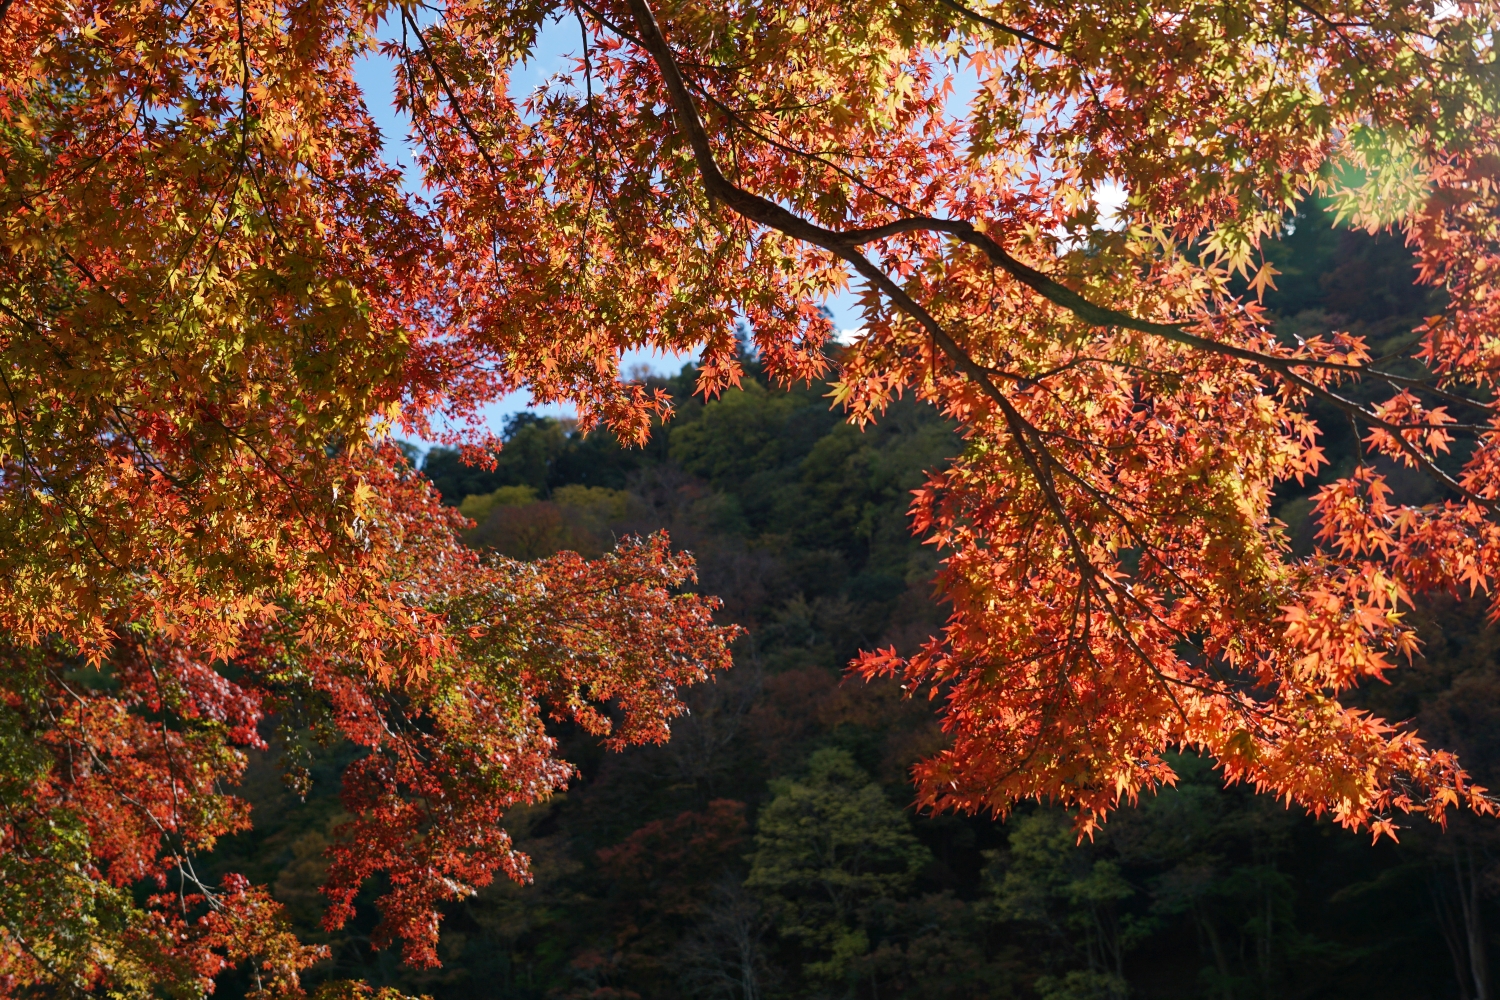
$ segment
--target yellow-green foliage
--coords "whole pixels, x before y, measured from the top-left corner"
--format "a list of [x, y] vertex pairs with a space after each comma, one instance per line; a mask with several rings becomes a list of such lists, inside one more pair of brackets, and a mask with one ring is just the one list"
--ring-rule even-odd
[[618, 520], [626, 516], [630, 505], [630, 497], [626, 491], [580, 485], [568, 485], [560, 488], [554, 492], [552, 500], [560, 506], [574, 509], [600, 521]]
[[488, 494], [472, 495], [464, 498], [459, 505], [460, 513], [482, 524], [494, 508], [500, 506], [524, 506], [537, 501], [537, 492], [533, 487], [522, 485], [517, 486], [503, 486]]

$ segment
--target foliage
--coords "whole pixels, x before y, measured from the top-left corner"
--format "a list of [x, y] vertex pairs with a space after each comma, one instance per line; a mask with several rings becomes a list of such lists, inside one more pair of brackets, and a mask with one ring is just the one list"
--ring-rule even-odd
[[805, 781], [782, 781], [772, 786], [774, 797], [764, 808], [757, 826], [756, 845], [746, 886], [766, 898], [780, 934], [803, 945], [816, 958], [804, 968], [815, 979], [844, 980], [853, 961], [869, 951], [870, 910], [903, 893], [927, 859], [927, 853], [899, 820], [897, 808], [887, 801], [883, 790], [856, 766], [848, 752], [827, 748], [811, 755]]
[[[777, 931], [765, 901], [745, 889], [756, 827], [777, 786], [806, 782], [809, 756], [828, 747], [848, 752], [898, 806], [910, 799], [905, 767], [941, 745], [927, 702], [903, 700], [898, 688], [838, 681], [840, 665], [859, 645], [915, 645], [942, 619], [926, 596], [931, 554], [899, 529], [906, 498], [865, 493], [863, 470], [888, 459], [891, 477], [911, 489], [961, 445], [930, 409], [907, 407], [865, 432], [848, 435], [815, 389], [792, 394], [801, 409], [783, 427], [814, 427], [740, 492], [719, 493], [674, 469], [663, 451], [620, 450], [632, 503], [614, 532], [665, 526], [696, 549], [700, 572], [751, 632], [736, 649], [740, 668], [684, 695], [692, 713], [674, 720], [672, 742], [601, 757], [583, 734], [562, 729], [560, 754], [581, 766], [566, 795], [510, 814], [506, 826], [533, 861], [534, 885], [520, 888], [502, 880], [445, 909], [439, 970], [403, 970], [366, 943], [378, 917], [368, 888], [350, 925], [335, 934], [318, 931], [318, 853], [327, 841], [327, 776], [345, 757], [320, 751], [310, 766], [319, 780], [302, 806], [254, 754], [244, 792], [256, 804], [256, 829], [225, 841], [223, 863], [274, 886], [306, 940], [327, 944], [334, 956], [311, 975], [355, 977], [441, 998], [531, 1000], [564, 995], [757, 998], [1007, 998], [1110, 986], [1089, 963], [1090, 902], [1058, 891], [1046, 898], [1045, 921], [998, 913], [991, 887], [1010, 873], [1031, 885], [1065, 887], [1104, 862], [1131, 892], [1097, 907], [1123, 930], [1124, 976], [1132, 997], [1255, 1000], [1268, 995], [1450, 1000], [1460, 996], [1447, 942], [1467, 939], [1459, 891], [1476, 872], [1480, 939], [1493, 954], [1496, 919], [1487, 824], [1454, 817], [1447, 834], [1415, 828], [1376, 848], [1241, 787], [1226, 789], [1210, 762], [1192, 754], [1170, 758], [1179, 784], [1120, 812], [1094, 839], [1075, 846], [1065, 812], [1022, 810], [1007, 823], [888, 810], [888, 822], [917, 836], [929, 860], [901, 891], [861, 915], [869, 946], [841, 982], [803, 975], [821, 957]], [[1425, 655], [1367, 694], [1387, 717], [1409, 718], [1464, 754], [1478, 781], [1493, 786], [1492, 724], [1483, 692], [1495, 675], [1494, 637], [1471, 602], [1446, 601], [1414, 614]], [[811, 504], [808, 491], [831, 486], [848, 496], [869, 496], [880, 528], [869, 541], [833, 532], [833, 508]], [[1354, 275], [1344, 256], [1380, 260], [1389, 247], [1336, 243], [1310, 283], [1320, 290], [1329, 268]], [[1046, 831], [1057, 852], [1012, 851], [1021, 822]], [[828, 453], [827, 438], [854, 445], [853, 460], [819, 470], [808, 456]], [[900, 595], [868, 585], [874, 567], [907, 585]], [[670, 391], [692, 383], [690, 373], [660, 384]], [[684, 426], [698, 418], [696, 402], [678, 415]], [[838, 537], [837, 551], [820, 550], [819, 539]], [[1322, 291], [1306, 310], [1323, 309]]]
[[[682, 709], [675, 690], [726, 664], [729, 632], [710, 625], [711, 602], [672, 592], [692, 578], [692, 561], [670, 552], [664, 537], [628, 540], [594, 563], [567, 552], [538, 564], [479, 557], [457, 543], [454, 516], [439, 507], [421, 479], [407, 472], [381, 486], [402, 499], [397, 516], [368, 516], [362, 527], [368, 550], [388, 558], [389, 587], [442, 626], [420, 660], [361, 661], [358, 648], [317, 631], [317, 612], [278, 606], [245, 631], [233, 652], [211, 660], [180, 640], [126, 633], [94, 662], [61, 640], [5, 648], [3, 736], [6, 753], [6, 934], [0, 969], [16, 988], [47, 981], [81, 990], [102, 986], [122, 995], [152, 995], [159, 986], [206, 992], [219, 971], [249, 959], [267, 992], [296, 991], [298, 972], [321, 954], [298, 943], [265, 890], [227, 873], [213, 886], [201, 880], [194, 859], [249, 823], [247, 803], [225, 792], [245, 768], [245, 748], [264, 748], [260, 724], [274, 713], [287, 733], [308, 728], [316, 740], [345, 739], [362, 751], [341, 774], [345, 815], [328, 850], [326, 927], [335, 930], [354, 914], [353, 899], [377, 873], [387, 884], [374, 941], [401, 945], [408, 962], [434, 964], [440, 903], [471, 894], [500, 871], [524, 880], [528, 863], [497, 823], [506, 808], [545, 796], [568, 780], [572, 769], [554, 757], [543, 715], [569, 719], [615, 746], [667, 737], [665, 719]], [[285, 777], [305, 793], [307, 772], [292, 755]], [[152, 887], [142, 899], [130, 891], [137, 883]], [[52, 900], [42, 911], [25, 901]], [[608, 702], [614, 719], [594, 706]]]
[[[1052, 978], [1039, 988], [1042, 995], [1050, 997], [1092, 996], [1115, 997], [1125, 996], [1124, 961], [1125, 952], [1140, 935], [1128, 926], [1122, 928], [1115, 904], [1134, 895], [1134, 890], [1122, 877], [1115, 861], [1093, 858], [1078, 846], [1069, 826], [1055, 812], [1043, 812], [1020, 818], [1011, 827], [1003, 872], [986, 871], [992, 881], [994, 914], [1003, 920], [1039, 926], [1051, 940], [1051, 947], [1081, 953], [1085, 968], [1069, 971], [1061, 981]], [[1064, 960], [1070, 966], [1077, 957], [1069, 953]]]
[[[622, 491], [629, 459], [574, 477], [537, 456], [615, 455], [595, 426], [642, 443], [675, 406], [667, 387], [618, 377], [628, 349], [702, 350], [694, 388], [721, 401], [669, 432], [665, 452], [702, 483], [659, 467], [638, 516], [729, 535], [715, 584], [775, 566], [805, 586], [784, 601], [743, 586], [730, 613], [763, 612], [783, 668], [766, 681], [804, 734], [880, 717], [898, 689], [939, 699], [949, 742], [908, 725], [922, 805], [1006, 814], [1031, 798], [1066, 804], [1085, 834], [1121, 805], [1180, 780], [1174, 751], [1207, 753], [1225, 781], [1246, 783], [1361, 831], [1395, 837], [1399, 815], [1496, 810], [1452, 755], [1372, 712], [1357, 685], [1393, 674], [1420, 646], [1409, 608], [1429, 595], [1497, 592], [1500, 443], [1493, 420], [1497, 309], [1495, 5], [1484, 3], [994, 3], [809, 0], [798, 4], [347, 0], [0, 0], [0, 656], [5, 657], [2, 862], [15, 885], [65, 887], [40, 911], [6, 888], [0, 988], [202, 993], [226, 965], [249, 961], [267, 991], [289, 993], [314, 953], [285, 930], [266, 891], [228, 873], [209, 886], [192, 859], [245, 828], [246, 808], [229, 792], [268, 722], [359, 749], [342, 770], [344, 819], [327, 851], [328, 933], [357, 917], [365, 883], [380, 882], [373, 944], [398, 944], [415, 965], [434, 964], [442, 908], [526, 864], [498, 823], [504, 811], [543, 799], [572, 775], [543, 723], [550, 715], [614, 746], [665, 738], [683, 688], [727, 664], [730, 636], [664, 536], [601, 544], [613, 507], [557, 494], [566, 485]], [[1275, 282], [1259, 247], [1319, 195], [1341, 223], [1408, 242], [1421, 289], [1389, 307], [1427, 306], [1416, 323], [1275, 321], [1258, 300]], [[451, 499], [530, 485], [544, 502], [492, 508], [536, 516], [525, 554], [595, 537], [599, 559], [562, 553], [528, 564], [473, 552], [388, 435], [438, 436], [483, 467], [482, 407], [518, 388], [577, 409], [578, 430], [532, 422], [482, 489], [447, 465]], [[823, 378], [857, 425], [884, 419], [914, 395], [959, 427], [965, 450], [920, 488], [912, 521], [938, 551], [947, 627], [919, 649], [894, 624], [925, 632], [909, 587], [924, 562], [891, 542], [890, 476], [905, 460], [826, 434], [769, 386]], [[377, 49], [393, 59], [425, 186], [417, 196], [388, 161], [353, 70]], [[512, 95], [509, 76], [556, 20], [579, 27], [577, 67], [531, 95]], [[819, 301], [860, 281], [862, 335], [836, 352]], [[875, 642], [857, 672], [885, 683], [840, 699], [817, 663]], [[834, 532], [820, 549], [775, 505], [796, 497]], [[724, 780], [707, 724], [689, 785]], [[1308, 480], [1300, 546], [1275, 513]], [[1335, 471], [1329, 416], [1355, 429]], [[1109, 225], [1097, 206], [1106, 183], [1128, 193]], [[768, 384], [748, 386], [742, 325]], [[289, 752], [287, 774], [301, 792], [311, 765]], [[951, 100], [958, 74], [978, 84], [966, 108]], [[795, 455], [798, 481], [766, 494]]]
[[670, 820], [648, 823], [618, 845], [598, 851], [600, 866], [614, 875], [613, 905], [621, 912], [612, 920], [620, 930], [615, 944], [627, 955], [624, 964], [645, 963], [648, 976], [669, 959], [672, 946], [692, 928], [700, 913], [702, 887], [714, 883], [736, 860], [746, 832], [743, 802], [723, 799], [710, 801], [702, 813], [685, 812]]
[[439, 492], [453, 504], [467, 497], [491, 494], [504, 487], [529, 487], [547, 499], [554, 487], [570, 485], [623, 489], [628, 474], [639, 465], [636, 451], [618, 448], [608, 434], [582, 434], [570, 423], [523, 412], [506, 418], [505, 447], [493, 456], [494, 466], [467, 464], [461, 450], [439, 447], [428, 450], [421, 466]]
[[459, 510], [478, 521], [478, 526], [464, 535], [469, 544], [492, 549], [515, 558], [532, 559], [566, 549], [597, 556], [615, 543], [609, 525], [624, 522], [632, 511], [632, 499], [623, 491], [574, 484], [558, 487], [550, 500], [537, 502], [535, 490], [528, 486], [502, 486], [492, 493], [465, 498]]

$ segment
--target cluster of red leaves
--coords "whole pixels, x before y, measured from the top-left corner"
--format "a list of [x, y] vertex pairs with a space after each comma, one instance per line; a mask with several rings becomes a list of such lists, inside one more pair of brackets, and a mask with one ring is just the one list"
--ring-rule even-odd
[[[616, 888], [609, 901], [616, 933], [612, 961], [654, 966], [660, 971], [679, 938], [683, 925], [701, 919], [704, 887], [723, 879], [745, 848], [747, 828], [744, 803], [725, 799], [711, 800], [703, 812], [682, 812], [674, 818], [654, 821], [635, 831], [623, 843], [598, 851], [599, 863], [612, 875]], [[612, 960], [591, 951], [574, 964], [607, 965]]]
[[[691, 558], [671, 553], [664, 536], [627, 541], [597, 562], [567, 554], [532, 564], [480, 557], [456, 542], [453, 514], [439, 507], [426, 484], [388, 454], [365, 474], [394, 505], [388, 518], [367, 510], [365, 538], [390, 559], [386, 599], [443, 623], [431, 656], [397, 676], [379, 673], [344, 637], [322, 638], [317, 613], [286, 604], [274, 619], [251, 628], [228, 657], [210, 659], [169, 638], [122, 636], [93, 662], [57, 642], [7, 647], [0, 682], [0, 738], [8, 754], [0, 797], [0, 905], [11, 920], [0, 938], [0, 981], [9, 992], [46, 981], [132, 992], [164, 982], [207, 992], [221, 970], [249, 959], [266, 996], [296, 992], [297, 973], [321, 954], [298, 943], [267, 893], [232, 875], [215, 888], [200, 881], [193, 864], [222, 836], [249, 827], [248, 807], [226, 792], [245, 766], [244, 748], [266, 749], [258, 728], [268, 713], [294, 709], [324, 732], [367, 750], [344, 774], [344, 802], [351, 816], [330, 855], [328, 924], [336, 928], [353, 913], [353, 897], [374, 873], [387, 875], [376, 942], [399, 945], [414, 964], [434, 964], [440, 903], [472, 894], [498, 871], [524, 881], [527, 860], [513, 849], [500, 823], [510, 805], [542, 799], [569, 780], [572, 768], [555, 757], [544, 716], [572, 719], [616, 746], [667, 738], [667, 721], [681, 710], [676, 691], [727, 665], [730, 630], [713, 626], [711, 601], [678, 591], [694, 579]], [[156, 887], [143, 906], [133, 902], [131, 888]]]
[[[1499, 317], [1491, 288], [1475, 289], [1475, 277], [1500, 265], [1492, 155], [1444, 152], [1431, 193], [1404, 222], [1423, 267], [1420, 277], [1450, 292], [1449, 308], [1416, 331], [1415, 352], [1427, 372], [1371, 363], [1368, 344], [1346, 335], [1289, 346], [1266, 335], [1257, 307], [1220, 299], [1165, 336], [1127, 330], [1075, 340], [1061, 333], [1023, 358], [1001, 344], [972, 352], [1020, 375], [1001, 406], [967, 382], [911, 373], [908, 379], [972, 428], [970, 451], [918, 494], [912, 513], [932, 542], [950, 551], [939, 580], [955, 611], [947, 633], [908, 660], [891, 651], [863, 655], [855, 667], [865, 676], [895, 674], [943, 699], [954, 746], [916, 769], [922, 800], [932, 806], [1005, 811], [1023, 797], [1057, 799], [1080, 808], [1080, 830], [1088, 833], [1117, 803], [1174, 779], [1160, 752], [1170, 746], [1210, 753], [1230, 781], [1245, 781], [1353, 828], [1396, 836], [1396, 814], [1415, 811], [1439, 823], [1456, 804], [1494, 815], [1495, 800], [1469, 780], [1452, 754], [1426, 746], [1414, 733], [1339, 702], [1340, 695], [1365, 680], [1379, 680], [1419, 648], [1402, 610], [1420, 592], [1499, 595], [1500, 440], [1491, 398], [1500, 361], [1490, 329]], [[1366, 431], [1367, 460], [1313, 495], [1319, 552], [1297, 559], [1270, 511], [1278, 484], [1314, 475], [1326, 463], [1305, 407], [1316, 398], [1339, 408]], [[1437, 480], [1446, 499], [1425, 505], [1392, 502], [1391, 465], [1413, 467]], [[877, 326], [862, 349], [892, 352], [924, 331]], [[1364, 405], [1349, 390], [1360, 380], [1388, 390], [1387, 397]], [[1475, 424], [1460, 427], [1450, 408], [1480, 414]], [[1169, 258], [1156, 262], [1153, 281], [1169, 281]]]
[[50, 985], [131, 995], [208, 992], [221, 969], [249, 959], [265, 993], [296, 993], [298, 971], [318, 956], [293, 938], [267, 893], [233, 878], [211, 886], [195, 874], [194, 859], [249, 823], [247, 806], [228, 794], [269, 716], [311, 722], [319, 735], [364, 748], [344, 778], [349, 820], [329, 868], [330, 925], [346, 920], [361, 884], [378, 872], [389, 879], [377, 936], [420, 965], [434, 962], [439, 905], [483, 886], [497, 870], [525, 879], [527, 866], [498, 824], [509, 805], [545, 797], [571, 776], [544, 730], [544, 714], [573, 719], [614, 746], [666, 737], [680, 689], [727, 665], [731, 631], [712, 624], [712, 601], [679, 592], [693, 581], [692, 561], [659, 538], [629, 541], [592, 563], [567, 555], [531, 565], [479, 558], [456, 540], [462, 523], [381, 439], [398, 419], [419, 433], [436, 405], [459, 417], [520, 381], [481, 340], [456, 338], [464, 307], [440, 213], [425, 215], [388, 163], [351, 73], [385, 7], [321, 2], [44, 3], [0, 4], [0, 627], [3, 646], [0, 778], [0, 995]]
[[[372, 751], [345, 771], [343, 801], [351, 816], [330, 856], [325, 924], [335, 929], [352, 917], [359, 888], [374, 874], [383, 872], [391, 889], [378, 901], [384, 918], [373, 934], [377, 947], [399, 942], [409, 963], [435, 965], [439, 904], [470, 895], [498, 870], [519, 881], [528, 878], [526, 857], [515, 851], [499, 820], [510, 806], [544, 798], [570, 778], [573, 768], [553, 756], [554, 743], [543, 728], [544, 708], [553, 718], [571, 720], [613, 748], [668, 739], [668, 721], [682, 711], [677, 691], [729, 666], [728, 643], [736, 631], [712, 624], [713, 601], [675, 591], [694, 581], [691, 556], [671, 553], [664, 534], [645, 540], [628, 539], [599, 560], [589, 561], [567, 552], [533, 564], [498, 558], [482, 561], [449, 552], [462, 584], [443, 596], [442, 610], [460, 637], [455, 656], [382, 697], [412, 703], [403, 714], [412, 721], [395, 735], [387, 713], [371, 712], [374, 692], [328, 693], [341, 732]], [[314, 676], [340, 675], [320, 665]]]
[[[112, 660], [95, 668], [51, 642], [39, 648], [5, 647], [0, 678], [0, 733], [7, 752], [0, 796], [0, 898], [8, 921], [0, 942], [0, 990], [7, 996], [43, 981], [83, 992], [105, 984], [124, 993], [144, 993], [163, 981], [207, 992], [219, 971], [245, 960], [253, 960], [258, 981], [272, 993], [296, 986], [298, 971], [319, 957], [318, 950], [301, 945], [279, 916], [280, 908], [264, 891], [233, 875], [216, 888], [200, 882], [191, 857], [211, 850], [217, 838], [249, 827], [247, 805], [222, 793], [244, 768], [244, 756], [234, 745], [262, 745], [254, 727], [261, 717], [260, 692], [229, 681], [171, 642], [122, 642]], [[151, 888], [145, 906], [137, 905], [131, 888], [143, 884]]]

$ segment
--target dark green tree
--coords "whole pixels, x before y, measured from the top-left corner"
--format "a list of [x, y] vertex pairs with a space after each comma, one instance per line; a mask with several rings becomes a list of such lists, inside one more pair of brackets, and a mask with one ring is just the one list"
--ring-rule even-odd
[[883, 789], [842, 749], [826, 748], [812, 754], [804, 779], [773, 782], [774, 798], [763, 808], [757, 825], [756, 846], [746, 887], [763, 898], [781, 937], [800, 946], [804, 959], [802, 970], [811, 982], [823, 985], [847, 984], [854, 961], [869, 952], [879, 909], [910, 893], [918, 873], [932, 859], [929, 851], [916, 839], [903, 812], [889, 801]]
[[1117, 1000], [1127, 994], [1124, 965], [1125, 953], [1141, 936], [1142, 928], [1120, 917], [1119, 904], [1136, 893], [1112, 860], [1097, 857], [1088, 849], [1080, 846], [1068, 816], [1050, 809], [1015, 818], [1011, 823], [1008, 850], [994, 853], [985, 874], [990, 894], [989, 912], [999, 919], [1029, 929], [1040, 940], [1049, 972], [1035, 981], [1038, 994], [1048, 1000]]

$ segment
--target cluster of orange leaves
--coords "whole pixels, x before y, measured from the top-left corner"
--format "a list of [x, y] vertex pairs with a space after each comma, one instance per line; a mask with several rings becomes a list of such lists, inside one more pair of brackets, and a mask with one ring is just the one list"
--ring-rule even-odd
[[[836, 400], [865, 422], [903, 392], [931, 401], [963, 428], [965, 452], [916, 497], [913, 525], [944, 553], [938, 584], [953, 613], [945, 632], [912, 657], [876, 651], [855, 665], [938, 697], [953, 745], [916, 769], [924, 804], [1002, 812], [1029, 796], [1076, 806], [1084, 833], [1120, 802], [1173, 779], [1164, 751], [1203, 750], [1225, 773], [1354, 827], [1393, 835], [1398, 813], [1494, 808], [1449, 754], [1339, 701], [1353, 684], [1382, 677], [1416, 649], [1402, 606], [1421, 591], [1493, 592], [1500, 577], [1500, 427], [1489, 401], [1500, 364], [1500, 136], [1493, 3], [1233, 0], [1229, 3], [825, 0], [655, 5], [648, 0], [0, 0], [0, 916], [0, 995], [56, 983], [146, 996], [162, 982], [202, 993], [225, 965], [250, 959], [269, 993], [292, 991], [312, 952], [295, 942], [262, 889], [199, 881], [191, 860], [248, 820], [228, 790], [269, 716], [311, 721], [365, 749], [344, 784], [350, 824], [331, 855], [328, 920], [339, 923], [372, 873], [389, 877], [379, 937], [430, 963], [441, 903], [526, 866], [498, 825], [505, 808], [546, 794], [568, 778], [542, 726], [545, 705], [618, 743], [665, 738], [679, 688], [726, 664], [730, 636], [690, 594], [691, 563], [656, 538], [590, 564], [565, 555], [533, 566], [478, 558], [454, 541], [459, 526], [382, 440], [394, 431], [484, 448], [483, 405], [520, 387], [638, 441], [672, 401], [618, 375], [629, 349], [701, 350], [700, 389], [713, 394], [741, 379], [735, 324], [747, 323], [764, 367], [783, 382], [836, 372]], [[1443, 307], [1389, 358], [1347, 334], [1285, 341], [1232, 279], [1263, 292], [1275, 277], [1254, 255], [1300, 199], [1317, 195], [1355, 225], [1403, 232]], [[1271, 510], [1281, 487], [1324, 472], [1314, 402], [1361, 425], [1369, 461], [1315, 495], [1320, 547], [1297, 557]], [[359, 59], [389, 58], [425, 186], [407, 191], [354, 78]], [[528, 95], [515, 93], [510, 73], [559, 24], [579, 29], [574, 68]], [[860, 282], [863, 331], [835, 356], [819, 300]], [[1439, 481], [1444, 497], [1424, 506], [1395, 502], [1382, 468], [1411, 465]], [[1114, 220], [1099, 205], [1111, 183], [1128, 196]]]

